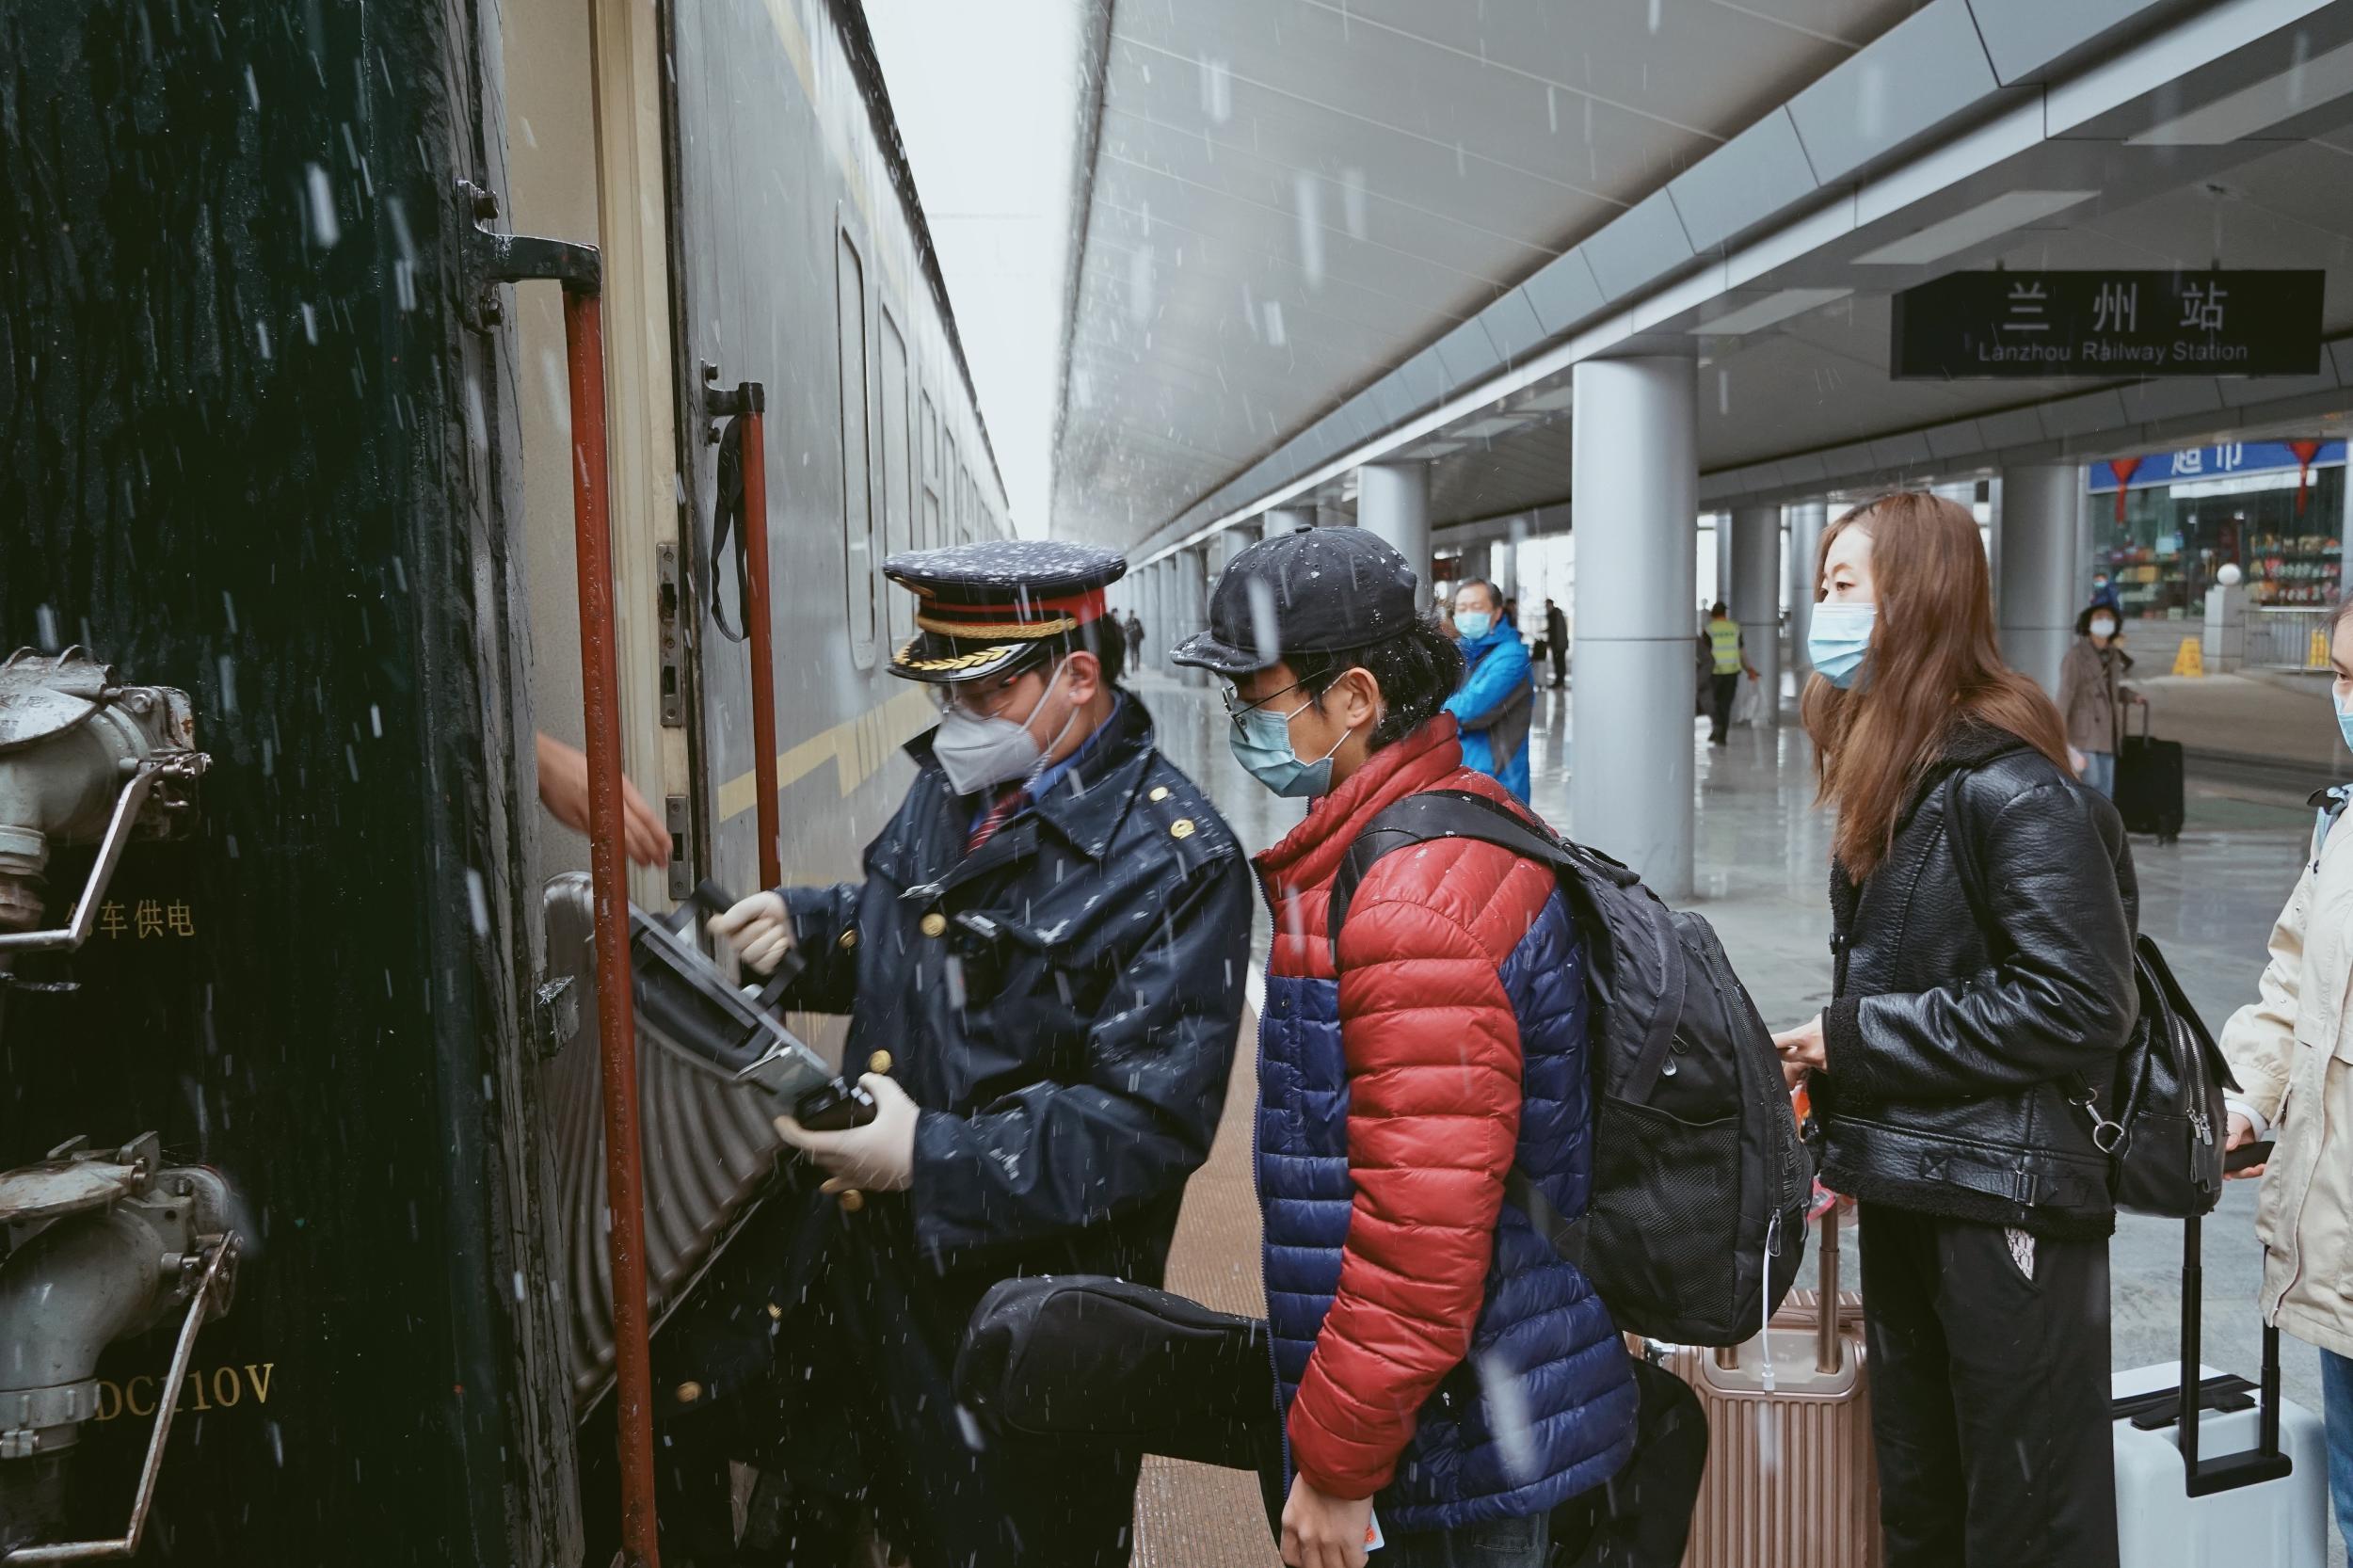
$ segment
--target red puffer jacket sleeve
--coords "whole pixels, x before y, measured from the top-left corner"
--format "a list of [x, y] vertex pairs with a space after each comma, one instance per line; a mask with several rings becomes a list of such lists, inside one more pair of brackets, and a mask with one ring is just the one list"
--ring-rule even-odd
[[1293, 1401], [1289, 1426], [1294, 1466], [1320, 1492], [1345, 1498], [1368, 1497], [1387, 1483], [1424, 1401], [1465, 1356], [1480, 1307], [1506, 1179], [1513, 1162], [1520, 1124], [1522, 1055], [1518, 1022], [1499, 979], [1499, 968], [1554, 889], [1550, 872], [1485, 844], [1455, 840], [1423, 845], [1379, 861], [1361, 886], [1340, 937], [1339, 1013], [1350, 1084], [1348, 1156], [1355, 1193], [1337, 1292]]

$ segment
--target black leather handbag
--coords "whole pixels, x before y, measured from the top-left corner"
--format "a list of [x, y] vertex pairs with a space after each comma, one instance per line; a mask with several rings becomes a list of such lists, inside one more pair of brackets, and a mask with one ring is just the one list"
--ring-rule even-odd
[[1028, 1437], [1106, 1441], [1145, 1452], [1237, 1468], [1257, 1469], [1279, 1456], [1280, 1428], [1268, 1328], [1262, 1320], [1218, 1312], [1176, 1294], [1102, 1275], [1048, 1275], [1006, 1280], [993, 1287], [977, 1306], [955, 1362], [954, 1380], [959, 1400], [984, 1422]]
[[2109, 1156], [2111, 1192], [2120, 1210], [2163, 1218], [2195, 1219], [2214, 1209], [2222, 1192], [2225, 1128], [2224, 1092], [2238, 1087], [2210, 1032], [2191, 1006], [2153, 940], [2143, 935], [2136, 940], [2135, 964], [2140, 1016], [2105, 1095], [2082, 1080], [2071, 1087], [2069, 1097], [2091, 1121], [2094, 1141]]

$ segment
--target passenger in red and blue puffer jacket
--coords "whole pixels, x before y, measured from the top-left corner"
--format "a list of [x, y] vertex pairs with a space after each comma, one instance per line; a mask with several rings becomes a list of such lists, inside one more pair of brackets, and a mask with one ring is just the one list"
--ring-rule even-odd
[[1601, 1300], [1504, 1194], [1516, 1165], [1566, 1220], [1583, 1214], [1590, 1195], [1592, 1127], [1581, 945], [1549, 869], [1479, 841], [1433, 841], [1380, 858], [1357, 888], [1334, 961], [1325, 917], [1331, 884], [1348, 847], [1380, 809], [1407, 794], [1441, 787], [1509, 799], [1496, 779], [1464, 767], [1455, 720], [1440, 709], [1463, 675], [1460, 652], [1415, 609], [1416, 579], [1401, 555], [1353, 527], [1278, 536], [1241, 552], [1218, 581], [1208, 630], [1178, 648], [1176, 658], [1227, 677], [1237, 760], [1275, 792], [1313, 801], [1304, 823], [1257, 861], [1274, 922], [1260, 1039], [1256, 1156], [1269, 1314], [1287, 1433], [1282, 1556], [1296, 1568], [1362, 1568], [1369, 1523], [1386, 1539], [1380, 1568], [1475, 1561], [1503, 1568], [1542, 1568], [1551, 1509], [1613, 1475], [1632, 1448], [1637, 1404], [1628, 1359]]

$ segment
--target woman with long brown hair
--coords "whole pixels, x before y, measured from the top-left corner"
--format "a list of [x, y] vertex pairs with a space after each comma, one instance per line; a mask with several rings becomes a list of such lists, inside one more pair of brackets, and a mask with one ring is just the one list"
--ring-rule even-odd
[[1970, 513], [1934, 496], [1905, 492], [1854, 507], [1822, 535], [1802, 716], [1816, 745], [1819, 797], [1838, 809], [1831, 880], [1834, 999], [1822, 1014], [1775, 1038], [1792, 1080], [1809, 1075], [1825, 1184], [1861, 1201], [1866, 1335], [1887, 1565], [2109, 1568], [2117, 1552], [2109, 1414], [2108, 1164], [2070, 1095], [2107, 1078], [2135, 1021], [2135, 881], [2122, 826], [2111, 806], [2073, 778], [2059, 713], [2039, 686], [2003, 663], [1995, 641], [1985, 557]]

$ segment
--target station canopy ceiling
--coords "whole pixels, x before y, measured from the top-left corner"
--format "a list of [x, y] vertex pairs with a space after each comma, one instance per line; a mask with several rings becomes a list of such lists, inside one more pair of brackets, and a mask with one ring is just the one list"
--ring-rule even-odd
[[[1701, 461], [1717, 492], [1782, 490], [1857, 471], [1967, 467], [1969, 449], [2015, 450], [2098, 428], [2246, 424], [2234, 408], [2281, 393], [2352, 401], [2353, 353], [2335, 344], [2314, 383], [1892, 382], [1887, 374], [1891, 292], [1962, 267], [2324, 267], [2329, 335], [2353, 334], [2353, 5], [2073, 0], [2057, 10], [2014, 0], [1119, 0], [1112, 10], [1056, 443], [1055, 532], [1154, 549], [1385, 431], [1413, 430], [1384, 454], [1433, 460], [1433, 520], [1442, 526], [1567, 500], [1569, 387], [1562, 345], [1615, 319], [1625, 340], [1687, 344], [1701, 357]], [[1344, 514], [1353, 485], [1334, 472], [1305, 492]]]

